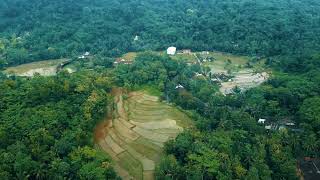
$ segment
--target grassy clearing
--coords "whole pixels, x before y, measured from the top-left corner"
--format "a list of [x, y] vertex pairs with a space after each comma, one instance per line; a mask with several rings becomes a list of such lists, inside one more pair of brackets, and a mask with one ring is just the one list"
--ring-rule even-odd
[[76, 63], [72, 63], [67, 65], [62, 69], [66, 70], [71, 73], [74, 72], [75, 72], [79, 69], [78, 68], [75, 64]]
[[245, 68], [245, 65], [249, 62], [250, 58], [251, 57], [243, 56], [239, 56], [226, 53], [218, 52], [210, 52], [208, 56], [207, 54], [206, 56], [214, 58], [214, 61], [212, 62], [206, 62], [205, 61], [204, 66], [209, 66], [213, 73], [220, 73], [233, 72], [237, 72], [241, 70], [248, 70], [248, 68]]
[[137, 57], [138, 53], [136, 52], [130, 52], [128, 53], [127, 53], [121, 56], [121, 59], [129, 60], [132, 61]]
[[142, 91], [146, 92], [146, 93], [151, 95], [152, 96], [156, 96], [158, 97], [162, 95], [162, 93], [156, 86], [148, 85], [144, 85], [142, 86], [141, 86], [135, 89], [135, 91]]
[[175, 56], [171, 56], [172, 58], [172, 59], [183, 62], [197, 62], [197, 60], [195, 56], [191, 54], [176, 54]]
[[30, 71], [35, 70], [47, 68], [55, 68], [60, 64], [64, 62], [68, 61], [68, 59], [55, 59], [57, 60], [52, 60], [40, 61], [26, 64], [18, 65], [20, 66], [10, 67], [5, 70], [5, 73], [19, 75], [30, 72]]

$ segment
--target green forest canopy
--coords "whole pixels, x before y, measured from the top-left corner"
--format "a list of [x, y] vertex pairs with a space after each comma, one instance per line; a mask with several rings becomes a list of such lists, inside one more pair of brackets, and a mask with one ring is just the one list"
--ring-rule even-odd
[[[320, 2], [316, 0], [235, 0], [153, 0], [57, 0], [53, 1], [43, 0], [2, 0], [0, 4], [0, 51], [6, 63], [13, 64], [18, 64], [30, 61], [59, 58], [76, 55], [82, 52], [89, 51], [107, 56], [115, 56], [130, 51], [163, 49], [171, 45], [181, 48], [190, 48], [194, 50], [217, 50], [259, 56], [270, 56], [303, 53], [319, 49], [320, 39]], [[138, 41], [133, 41], [136, 34], [140, 37]]]
[[[169, 142], [165, 148], [166, 155], [157, 169], [156, 175], [159, 180], [167, 177], [177, 179], [265, 179], [298, 179], [296, 171], [296, 162], [303, 157], [319, 158], [320, 148], [319, 96], [320, 92], [320, 56], [315, 53], [319, 50], [320, 26], [320, 3], [316, 0], [269, 0], [228, 0], [224, 1], [212, 0], [76, 0], [58, 0], [54, 1], [38, 0], [2, 0], [0, 4], [0, 67], [34, 61], [64, 57], [73, 57], [88, 50], [102, 59], [94, 59], [94, 64], [104, 65], [91, 71], [82, 70], [73, 74], [62, 72], [54, 77], [35, 77], [30, 79], [0, 75], [0, 176], [4, 179], [46, 179], [50, 177], [56, 179], [117, 179], [109, 158], [94, 148], [92, 130], [107, 112], [107, 107], [112, 107], [110, 91], [112, 87], [117, 86], [133, 89], [146, 85], [156, 87], [162, 92], [162, 97], [187, 111], [195, 121], [197, 129], [184, 132], [175, 140]], [[266, 63], [275, 72], [269, 81], [256, 88], [229, 96], [222, 96], [218, 90], [218, 85], [203, 78], [194, 78], [195, 73], [202, 73], [199, 65], [189, 66], [182, 62], [173, 61], [170, 57], [147, 53], [139, 54], [131, 66], [121, 65], [112, 69], [108, 58], [130, 51], [161, 50], [170, 45], [197, 50], [218, 50], [254, 56], [268, 56]], [[265, 128], [256, 123], [257, 119], [263, 117], [275, 124], [288, 119], [296, 123], [298, 131], [285, 130], [266, 133]], [[176, 90], [177, 83], [183, 85], [183, 90]], [[133, 40], [136, 35], [140, 37], [138, 41]]]

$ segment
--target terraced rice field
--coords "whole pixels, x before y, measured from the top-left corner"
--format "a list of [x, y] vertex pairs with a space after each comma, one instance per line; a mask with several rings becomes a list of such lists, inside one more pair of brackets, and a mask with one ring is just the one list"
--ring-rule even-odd
[[124, 179], [150, 180], [154, 179], [154, 171], [162, 156], [164, 143], [174, 138], [185, 129], [192, 127], [192, 122], [186, 115], [175, 108], [159, 101], [158, 97], [149, 95], [144, 92], [135, 92], [129, 93], [129, 97], [124, 101], [121, 90], [118, 90], [115, 95], [115, 101], [116, 107], [114, 111], [113, 118], [106, 123], [103, 128], [103, 135], [98, 142], [99, 147], [111, 156], [115, 163], [115, 168], [118, 174]]

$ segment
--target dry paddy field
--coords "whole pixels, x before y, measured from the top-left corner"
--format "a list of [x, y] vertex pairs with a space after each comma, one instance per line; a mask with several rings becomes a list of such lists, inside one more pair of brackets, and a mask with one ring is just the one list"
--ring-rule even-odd
[[10, 67], [8, 68], [4, 71], [6, 74], [20, 76], [31, 77], [35, 75], [33, 74], [39, 74], [43, 76], [51, 76], [56, 75], [56, 73], [58, 65], [67, 61], [69, 60], [67, 59], [55, 59], [57, 60], [52, 60], [40, 61], [26, 64], [18, 65], [20, 66]]
[[118, 174], [124, 179], [150, 180], [154, 179], [154, 171], [157, 164], [160, 160], [163, 153], [163, 149], [164, 143], [171, 139], [173, 139], [185, 129], [193, 127], [190, 118], [174, 107], [168, 105], [159, 101], [158, 97], [152, 96], [144, 92], [133, 92], [124, 100], [121, 90], [117, 90], [115, 97], [116, 108], [112, 120], [110, 120], [103, 126], [103, 136], [98, 141], [99, 147], [111, 156], [115, 163], [115, 168]]

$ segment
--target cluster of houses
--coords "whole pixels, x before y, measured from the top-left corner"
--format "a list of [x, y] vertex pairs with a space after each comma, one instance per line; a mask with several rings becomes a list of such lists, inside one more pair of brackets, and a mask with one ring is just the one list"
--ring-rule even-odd
[[212, 62], [216, 59], [214, 57], [205, 55], [202, 55], [199, 57], [202, 62]]
[[122, 64], [129, 65], [133, 63], [133, 61], [131, 60], [127, 60], [123, 58], [117, 58], [115, 62], [114, 60], [114, 64], [115, 66], [118, 65]]
[[233, 77], [235, 76], [224, 74], [226, 73], [211, 73], [211, 81], [216, 82], [222, 83], [223, 82], [231, 82]]
[[[172, 46], [167, 49], [167, 54], [169, 55], [184, 54], [192, 55], [193, 53], [191, 49], [185, 49], [177, 50], [177, 48]], [[208, 51], [203, 51], [199, 53], [199, 55], [203, 56], [207, 56], [211, 53]]]
[[[177, 50], [177, 48], [172, 46], [168, 48], [167, 47], [166, 54], [172, 56], [182, 54], [192, 55], [194, 54], [191, 49], [187, 49]], [[114, 63], [114, 65], [125, 64], [132, 64], [133, 62], [132, 60], [128, 60], [123, 58], [118, 58]], [[209, 57], [204, 57], [206, 58], [200, 58], [204, 61], [202, 62], [210, 61], [213, 59]], [[88, 52], [85, 53], [85, 54], [79, 57], [79, 59], [83, 59], [90, 55], [91, 54], [87, 54]], [[205, 51], [198, 53], [203, 56], [204, 55], [209, 55], [209, 53], [208, 51]], [[194, 62], [187, 62], [188, 65], [193, 65], [197, 63], [198, 62], [192, 61]], [[134, 41], [138, 41], [139, 40], [139, 36], [135, 36], [134, 39]]]
[[200, 73], [196, 72], [195, 75], [195, 77], [204, 77], [206, 76]]
[[90, 56], [90, 52], [85, 52], [84, 54], [78, 57], [78, 59], [85, 59], [89, 57]]
[[269, 122], [268, 120], [264, 119], [259, 119], [258, 122], [258, 124], [264, 125], [265, 129], [268, 130], [276, 131], [277, 130], [285, 130], [285, 129], [289, 130], [293, 132], [302, 132], [302, 129], [297, 128], [295, 122], [289, 120], [285, 120], [278, 122]]
[[177, 50], [177, 48], [175, 47], [169, 47], [167, 50], [167, 55], [172, 55], [181, 54], [185, 54], [192, 55], [192, 53], [191, 49], [187, 49]]

